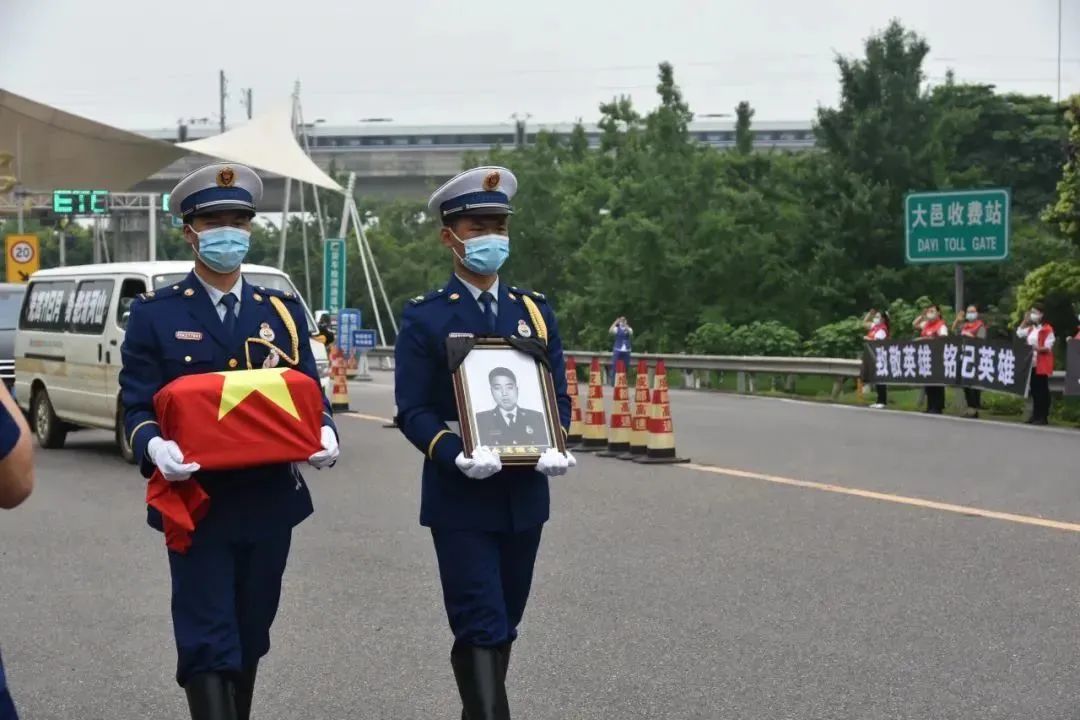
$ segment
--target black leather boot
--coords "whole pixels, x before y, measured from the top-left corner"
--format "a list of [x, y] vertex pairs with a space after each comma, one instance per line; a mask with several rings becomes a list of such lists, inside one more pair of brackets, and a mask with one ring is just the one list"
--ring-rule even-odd
[[500, 648], [486, 648], [456, 643], [451, 654], [451, 660], [463, 706], [463, 718], [470, 720], [511, 720], [504, 684], [505, 672]]
[[238, 720], [249, 720], [251, 709], [257, 670], [257, 663], [251, 667], [246, 668], [236, 675], [235, 681], [236, 697], [236, 707]]
[[500, 660], [501, 672], [501, 676], [504, 682], [508, 674], [508, 669], [512, 645], [512, 642], [508, 642], [498, 647]]
[[193, 675], [184, 687], [186, 693], [192, 720], [238, 720], [232, 683], [224, 673], [210, 672]]

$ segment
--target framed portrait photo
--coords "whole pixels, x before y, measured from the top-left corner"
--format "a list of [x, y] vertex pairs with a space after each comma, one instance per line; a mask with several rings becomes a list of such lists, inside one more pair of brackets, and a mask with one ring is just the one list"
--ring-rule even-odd
[[559, 421], [553, 381], [547, 368], [535, 358], [514, 348], [506, 340], [481, 338], [474, 345], [454, 372], [453, 379], [465, 455], [470, 457], [477, 446], [485, 446], [497, 452], [504, 465], [534, 465], [545, 450], [552, 447], [565, 453], [565, 444]]

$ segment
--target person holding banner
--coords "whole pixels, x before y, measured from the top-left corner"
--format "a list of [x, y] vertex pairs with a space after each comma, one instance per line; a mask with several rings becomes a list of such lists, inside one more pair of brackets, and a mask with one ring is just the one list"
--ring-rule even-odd
[[[980, 316], [978, 305], [973, 303], [968, 305], [965, 314], [956, 316], [952, 329], [955, 333], [959, 329], [960, 336], [981, 339], [986, 339], [988, 330], [986, 324]], [[978, 418], [981, 407], [981, 391], [975, 388], [965, 387], [964, 392], [967, 408], [966, 417]]]
[[[862, 322], [867, 329], [865, 339], [869, 341], [876, 341], [888, 339], [890, 335], [890, 319], [887, 312], [871, 309], [863, 318]], [[876, 409], [882, 409], [886, 407], [887, 401], [887, 386], [879, 383], [875, 385], [877, 401], [869, 407]]]
[[1053, 347], [1055, 340], [1054, 330], [1049, 323], [1044, 322], [1045, 309], [1042, 303], [1034, 303], [1016, 332], [1018, 338], [1025, 340], [1035, 353], [1035, 360], [1032, 367], [1029, 387], [1033, 405], [1032, 413], [1026, 423], [1036, 425], [1047, 425], [1051, 401], [1049, 387], [1049, 379], [1054, 369]]
[[[913, 326], [920, 332], [920, 339], [927, 339], [948, 336], [949, 332], [948, 326], [941, 316], [940, 307], [935, 304], [931, 304], [915, 319]], [[925, 386], [925, 391], [927, 406], [925, 412], [931, 414], [942, 414], [945, 406], [945, 388], [941, 386]]]

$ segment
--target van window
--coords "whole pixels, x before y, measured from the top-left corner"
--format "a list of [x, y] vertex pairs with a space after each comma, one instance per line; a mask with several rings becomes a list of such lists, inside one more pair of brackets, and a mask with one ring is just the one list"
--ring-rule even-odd
[[145, 283], [142, 279], [132, 278], [128, 278], [123, 281], [120, 293], [120, 297], [117, 310], [116, 320], [117, 326], [123, 329], [126, 328], [130, 312], [130, 308], [136, 296], [146, 291]]
[[74, 303], [68, 307], [71, 318], [71, 332], [83, 334], [101, 334], [104, 329], [107, 312], [110, 304], [114, 283], [112, 279], [83, 280], [79, 284]]
[[26, 289], [25, 285], [12, 288], [0, 290], [0, 331], [7, 330], [12, 330], [16, 328], [22, 304], [25, 297]]
[[75, 290], [75, 281], [40, 281], [31, 284], [25, 299], [19, 321], [19, 329], [63, 331], [68, 327], [69, 311]]

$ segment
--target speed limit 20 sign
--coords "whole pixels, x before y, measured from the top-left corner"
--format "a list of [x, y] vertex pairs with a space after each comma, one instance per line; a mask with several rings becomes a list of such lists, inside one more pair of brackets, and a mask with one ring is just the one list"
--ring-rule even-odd
[[40, 257], [39, 242], [36, 235], [7, 235], [5, 242], [5, 261], [7, 282], [14, 283], [26, 283], [32, 273], [40, 268]]

